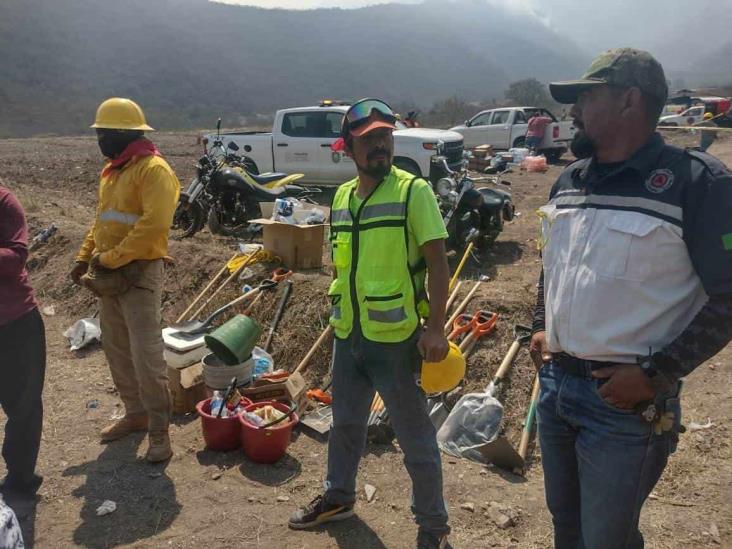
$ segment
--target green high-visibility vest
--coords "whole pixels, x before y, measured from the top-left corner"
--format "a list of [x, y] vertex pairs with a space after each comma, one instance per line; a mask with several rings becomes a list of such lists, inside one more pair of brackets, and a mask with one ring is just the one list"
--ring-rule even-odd
[[391, 172], [359, 206], [357, 211], [351, 213], [350, 204], [359, 179], [352, 180], [339, 187], [334, 197], [331, 214], [331, 237], [332, 257], [336, 275], [328, 290], [332, 305], [330, 321], [338, 338], [346, 338], [351, 332], [357, 317], [364, 336], [369, 340], [386, 343], [403, 342], [417, 330], [421, 317], [426, 318], [429, 311], [425, 290], [426, 265], [423, 256], [416, 265], [409, 265], [409, 241], [407, 219], [411, 189], [416, 178], [413, 174], [393, 167]]

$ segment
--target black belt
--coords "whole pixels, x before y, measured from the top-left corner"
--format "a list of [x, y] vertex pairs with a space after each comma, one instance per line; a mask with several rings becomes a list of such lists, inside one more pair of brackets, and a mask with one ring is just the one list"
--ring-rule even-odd
[[561, 368], [567, 373], [571, 375], [588, 379], [592, 379], [592, 372], [601, 368], [617, 365], [617, 363], [601, 361], [588, 360], [574, 357], [565, 353], [556, 353], [552, 355], [554, 363]]

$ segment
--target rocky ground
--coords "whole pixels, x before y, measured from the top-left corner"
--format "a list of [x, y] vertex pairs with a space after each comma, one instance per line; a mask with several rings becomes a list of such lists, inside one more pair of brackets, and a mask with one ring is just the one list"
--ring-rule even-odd
[[[40, 548], [71, 547], [283, 547], [412, 548], [415, 532], [410, 513], [410, 486], [398, 445], [368, 445], [360, 470], [358, 517], [314, 532], [294, 532], [285, 527], [288, 514], [320, 492], [328, 446], [304, 433], [297, 433], [286, 457], [273, 466], [256, 465], [237, 452], [217, 453], [206, 450], [195, 415], [176, 417], [171, 433], [175, 454], [168, 464], [153, 466], [140, 459], [146, 445], [142, 435], [101, 446], [97, 431], [122, 412], [100, 347], [71, 353], [62, 332], [76, 320], [96, 313], [95, 298], [71, 284], [66, 275], [94, 213], [100, 157], [93, 138], [0, 140], [0, 179], [23, 201], [33, 234], [55, 222], [59, 233], [31, 254], [29, 267], [47, 327], [48, 363], [45, 396], [45, 425], [39, 467], [45, 478], [36, 510], [22, 518], [27, 540]], [[642, 523], [648, 546], [658, 548], [729, 546], [732, 542], [732, 516], [729, 493], [732, 477], [729, 431], [732, 403], [728, 388], [732, 379], [732, 351], [729, 347], [690, 376], [683, 397], [685, 425], [713, 423], [708, 429], [688, 430], [643, 512]], [[536, 242], [538, 224], [534, 212], [544, 201], [561, 167], [553, 166], [545, 174], [514, 173], [508, 176], [519, 216], [506, 229], [492, 249], [473, 258], [463, 278], [489, 277], [469, 307], [488, 309], [501, 314], [496, 332], [483, 340], [471, 358], [464, 391], [484, 388], [511, 342], [513, 324], [530, 322], [539, 265]], [[538, 548], [551, 547], [550, 518], [544, 504], [541, 458], [533, 443], [526, 477], [444, 456], [443, 467], [455, 547], [505, 547]], [[173, 242], [170, 251], [176, 262], [167, 272], [163, 311], [166, 322], [172, 322], [235, 249], [236, 242], [203, 232], [188, 240]], [[327, 305], [324, 293], [329, 274], [327, 266], [322, 272], [301, 273], [295, 278], [294, 293], [273, 344], [277, 366], [292, 369], [325, 326]], [[510, 441], [517, 444], [534, 374], [525, 349], [516, 361], [505, 396], [505, 431]], [[156, 134], [154, 139], [186, 185], [200, 151], [194, 134]], [[317, 353], [306, 376], [316, 386], [327, 372], [329, 355], [327, 345]], [[277, 297], [267, 295], [253, 313], [264, 324], [271, 318]], [[732, 165], [732, 139], [717, 142], [711, 151]], [[101, 518], [94, 512], [104, 500], [116, 501], [117, 511]], [[367, 502], [363, 487], [367, 483], [377, 488], [373, 501]], [[682, 144], [687, 138], [674, 134], [671, 139]], [[271, 266], [260, 266], [256, 274], [263, 275]], [[467, 279], [460, 296], [471, 287]]]

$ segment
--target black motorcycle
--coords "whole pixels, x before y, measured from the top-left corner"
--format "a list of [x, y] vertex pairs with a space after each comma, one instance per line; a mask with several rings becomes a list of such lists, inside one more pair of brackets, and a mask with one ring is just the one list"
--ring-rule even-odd
[[[460, 171], [455, 171], [450, 168], [439, 144], [437, 153], [432, 159], [430, 178], [448, 233], [448, 246], [454, 249], [462, 249], [472, 241], [477, 248], [485, 248], [491, 245], [503, 229], [504, 223], [513, 219], [515, 210], [510, 193], [506, 190], [490, 187], [476, 188], [476, 182], [468, 175], [466, 159]], [[498, 176], [484, 179], [495, 185], [511, 185]]]
[[315, 186], [307, 188], [287, 183], [302, 178], [302, 174], [269, 173], [260, 175], [253, 173], [249, 159], [235, 153], [240, 148], [232, 141], [225, 148], [220, 133], [221, 119], [217, 124], [217, 135], [211, 148], [206, 147], [196, 166], [196, 176], [185, 191], [181, 193], [173, 221], [173, 237], [179, 239], [189, 237], [201, 230], [206, 223], [213, 234], [228, 236], [251, 236], [260, 228], [249, 224], [250, 220], [262, 217], [260, 202], [273, 202], [279, 198], [291, 197], [313, 203], [312, 197], [323, 191]]

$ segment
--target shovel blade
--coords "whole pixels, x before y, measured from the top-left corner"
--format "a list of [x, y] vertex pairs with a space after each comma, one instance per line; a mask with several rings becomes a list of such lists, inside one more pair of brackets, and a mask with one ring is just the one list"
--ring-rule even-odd
[[507, 440], [505, 436], [499, 436], [494, 440], [478, 448], [478, 451], [485, 457], [487, 462], [509, 471], [522, 470], [524, 466], [524, 460]]
[[191, 335], [203, 332], [207, 328], [203, 322], [196, 320], [191, 321], [183, 322], [169, 326], [169, 327], [177, 333], [189, 334]]
[[428, 401], [428, 415], [436, 430], [439, 430], [442, 425], [448, 417], [449, 412], [442, 401], [431, 398]]
[[332, 425], [332, 410], [331, 406], [324, 406], [304, 416], [300, 421], [301, 425], [305, 426], [314, 431], [320, 435], [324, 435], [328, 433]]

